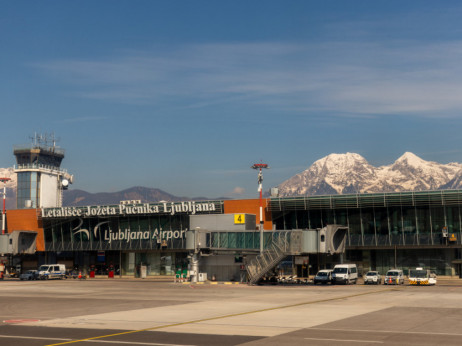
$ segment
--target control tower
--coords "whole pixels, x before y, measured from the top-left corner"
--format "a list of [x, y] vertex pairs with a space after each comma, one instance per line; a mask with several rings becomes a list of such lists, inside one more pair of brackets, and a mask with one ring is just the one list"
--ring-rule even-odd
[[56, 139], [53, 135], [41, 135], [35, 134], [32, 138], [32, 143], [28, 145], [15, 145], [14, 148], [17, 164], [15, 168], [15, 173], [17, 173], [17, 209], [51, 207], [62, 207], [63, 190], [67, 189], [69, 184], [73, 183], [73, 176], [66, 171], [60, 168], [61, 162], [64, 157], [64, 150], [56, 145]]

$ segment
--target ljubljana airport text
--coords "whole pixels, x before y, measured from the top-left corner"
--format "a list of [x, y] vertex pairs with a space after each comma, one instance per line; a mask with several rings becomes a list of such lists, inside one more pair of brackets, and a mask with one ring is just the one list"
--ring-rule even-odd
[[98, 206], [74, 207], [46, 208], [42, 208], [42, 217], [46, 218], [63, 217], [82, 217], [105, 216], [127, 215], [146, 214], [168, 214], [173, 215], [180, 213], [196, 214], [198, 212], [213, 212], [217, 210], [214, 202], [202, 202], [188, 201], [178, 203], [168, 202], [152, 205], [148, 203], [145, 203], [141, 205], [128, 205], [122, 204], [118, 205]]
[[128, 229], [115, 231], [109, 229], [109, 230], [104, 231], [103, 241], [107, 241], [110, 245], [112, 241], [124, 241], [128, 243], [133, 240], [145, 240], [154, 239], [158, 240], [183, 239], [185, 234], [186, 230], [164, 231], [156, 229], [152, 233], [152, 235], [150, 231], [132, 231]]

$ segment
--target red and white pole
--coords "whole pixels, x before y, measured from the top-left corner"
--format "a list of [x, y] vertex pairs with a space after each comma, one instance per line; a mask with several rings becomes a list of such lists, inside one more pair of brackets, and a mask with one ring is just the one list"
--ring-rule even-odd
[[263, 228], [264, 224], [263, 213], [263, 207], [262, 188], [262, 184], [263, 178], [262, 169], [265, 168], [269, 168], [267, 164], [259, 163], [261, 164], [254, 164], [251, 168], [260, 170], [259, 171], [258, 178], [258, 188], [260, 200], [260, 223], [259, 227], [260, 233], [260, 253], [262, 253], [264, 248], [264, 232]]
[[260, 197], [260, 253], [264, 252], [263, 251], [263, 245], [264, 241], [263, 232], [263, 227], [264, 223], [263, 218], [263, 210], [262, 191], [262, 183], [263, 179], [262, 172], [262, 168], [260, 167], [258, 178], [259, 186], [258, 188]]
[[5, 222], [6, 216], [6, 182], [12, 179], [8, 178], [0, 178], [0, 182], [1, 180], [4, 184], [3, 191], [3, 202], [2, 221], [2, 234], [3, 236], [6, 232], [5, 228], [6, 224]]

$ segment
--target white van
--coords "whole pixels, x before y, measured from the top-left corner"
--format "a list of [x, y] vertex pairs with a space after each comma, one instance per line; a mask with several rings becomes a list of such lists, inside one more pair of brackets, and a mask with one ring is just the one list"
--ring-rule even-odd
[[62, 279], [66, 278], [66, 268], [64, 264], [46, 264], [39, 267], [38, 274], [39, 279]]
[[358, 277], [358, 272], [356, 264], [339, 264], [334, 267], [332, 274], [332, 284], [342, 283], [346, 284], [350, 284], [352, 283], [356, 284]]

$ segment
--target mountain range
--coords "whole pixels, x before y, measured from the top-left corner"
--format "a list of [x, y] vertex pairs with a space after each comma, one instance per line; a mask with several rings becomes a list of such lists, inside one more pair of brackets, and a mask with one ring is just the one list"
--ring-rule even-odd
[[[279, 196], [284, 197], [304, 195], [323, 195], [357, 193], [397, 192], [406, 191], [419, 191], [445, 189], [462, 189], [462, 163], [441, 164], [436, 162], [426, 161], [412, 153], [406, 152], [390, 165], [375, 167], [360, 155], [355, 153], [331, 154], [314, 162], [309, 168], [281, 183], [278, 187]], [[175, 196], [159, 189], [136, 186], [122, 191], [109, 193], [91, 193], [77, 189], [65, 190], [63, 198], [63, 206], [75, 206], [117, 204], [123, 200], [140, 200], [144, 202], [175, 201], [220, 199], [227, 199], [222, 197], [213, 198], [201, 197], [188, 198]], [[16, 205], [16, 192], [17, 180], [13, 168], [0, 168], [0, 177], [7, 177], [12, 179], [6, 183], [7, 191], [7, 209], [14, 209]]]
[[[70, 206], [101, 205], [117, 204], [121, 201], [126, 200], [139, 200], [143, 203], [148, 202], [170, 201], [171, 202], [192, 200], [196, 201], [205, 200], [210, 200], [210, 198], [202, 197], [196, 197], [192, 198], [188, 197], [180, 197], [172, 195], [160, 189], [137, 186], [117, 192], [109, 193], [89, 193], [85, 191], [76, 189], [77, 190], [68, 190], [63, 193], [63, 206]], [[221, 200], [226, 198], [221, 197], [215, 199]]]
[[284, 197], [302, 195], [322, 195], [356, 193], [397, 192], [406, 191], [419, 191], [445, 189], [462, 189], [462, 164], [458, 163], [441, 164], [436, 162], [426, 161], [407, 151], [391, 165], [375, 167], [368, 163], [366, 159], [357, 153], [331, 154], [313, 163], [309, 168], [285, 181], [278, 186], [279, 196]]

